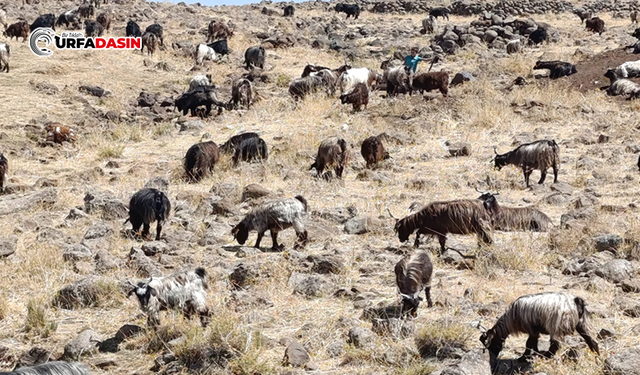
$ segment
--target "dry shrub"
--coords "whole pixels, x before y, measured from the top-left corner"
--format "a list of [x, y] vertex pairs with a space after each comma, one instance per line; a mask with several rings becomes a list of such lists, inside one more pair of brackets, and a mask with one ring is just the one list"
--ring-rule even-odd
[[469, 326], [446, 319], [431, 322], [416, 333], [415, 342], [419, 353], [422, 358], [442, 357], [448, 351], [454, 349], [459, 349], [466, 350], [467, 346], [467, 342], [471, 339], [473, 332]]
[[57, 330], [57, 325], [54, 321], [49, 321], [47, 317], [47, 307], [40, 301], [30, 299], [27, 304], [27, 314], [24, 327], [24, 331], [44, 338], [48, 337]]

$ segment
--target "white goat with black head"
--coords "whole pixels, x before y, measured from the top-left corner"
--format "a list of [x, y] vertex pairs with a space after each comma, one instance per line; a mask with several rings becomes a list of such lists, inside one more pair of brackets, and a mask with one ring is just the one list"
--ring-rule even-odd
[[208, 287], [206, 280], [206, 272], [204, 268], [197, 268], [192, 271], [182, 271], [166, 277], [151, 277], [148, 281], [138, 282], [137, 284], [129, 283], [134, 288], [129, 292], [129, 296], [135, 294], [138, 299], [141, 308], [147, 315], [149, 326], [155, 327], [160, 324], [159, 313], [168, 309], [179, 310], [189, 319], [196, 314], [200, 317], [202, 326], [206, 326], [209, 320], [210, 314], [209, 310], [206, 304], [206, 291]]
[[523, 333], [529, 335], [526, 345], [526, 349], [520, 360], [526, 360], [533, 354], [538, 353], [538, 341], [541, 334], [550, 334], [550, 345], [549, 350], [541, 353], [546, 358], [554, 357], [560, 346], [560, 341], [565, 336], [570, 335], [577, 331], [584, 339], [591, 350], [599, 354], [598, 343], [589, 335], [589, 324], [588, 313], [583, 299], [569, 294], [552, 292], [521, 296], [511, 303], [507, 311], [501, 316], [493, 327], [481, 335], [480, 340], [487, 349], [489, 349], [492, 361], [497, 359], [507, 337], [513, 334], [517, 335]]
[[417, 316], [417, 310], [422, 299], [419, 295], [424, 289], [428, 307], [434, 306], [431, 299], [431, 279], [433, 270], [433, 266], [427, 253], [425, 252], [419, 252], [405, 257], [396, 264], [395, 269], [396, 281], [402, 300], [402, 316], [409, 314], [412, 318]]
[[54, 361], [36, 365], [32, 367], [22, 367], [11, 372], [0, 372], [0, 375], [90, 375], [89, 370], [80, 363], [60, 361]]

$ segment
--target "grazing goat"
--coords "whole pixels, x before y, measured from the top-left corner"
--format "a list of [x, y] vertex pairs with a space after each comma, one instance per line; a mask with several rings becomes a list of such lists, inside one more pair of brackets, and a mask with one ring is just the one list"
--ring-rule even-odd
[[75, 131], [71, 127], [59, 124], [60, 123], [50, 123], [45, 126], [45, 130], [47, 133], [46, 137], [46, 141], [59, 144], [66, 142], [75, 143]]
[[310, 73], [310, 76], [316, 76], [321, 78], [326, 88], [329, 95], [332, 96], [334, 95], [338, 83], [339, 73], [334, 70], [325, 69], [318, 72]]
[[20, 21], [10, 25], [3, 33], [4, 36], [9, 38], [11, 40], [14, 36], [17, 41], [19, 37], [23, 37], [23, 43], [29, 37], [30, 29], [29, 24], [25, 21]]
[[638, 12], [636, 11], [634, 11], [630, 13], [630, 18], [632, 23], [638, 23]]
[[217, 145], [213, 141], [209, 141], [195, 144], [188, 149], [184, 161], [184, 170], [189, 180], [193, 182], [198, 182], [212, 172], [216, 164], [219, 160], [219, 150]]
[[626, 96], [632, 98], [637, 98], [640, 94], [640, 85], [634, 82], [627, 79], [622, 78], [617, 74], [615, 70], [610, 69], [605, 73], [605, 77], [609, 78], [610, 82], [610, 85], [607, 90], [607, 94], [611, 96]]
[[199, 267], [192, 271], [182, 271], [169, 276], [161, 277], [152, 277], [148, 280], [134, 284], [130, 282], [132, 289], [127, 296], [135, 294], [143, 312], [147, 314], [149, 326], [156, 327], [160, 325], [160, 312], [170, 309], [181, 311], [188, 320], [197, 313], [203, 327], [207, 326], [210, 316], [209, 309], [206, 304], [206, 291], [208, 287], [206, 279], [206, 272], [204, 268]]
[[577, 9], [573, 12], [580, 18], [581, 22], [581, 24], [586, 20], [588, 20], [592, 18], [592, 12], [581, 9]]
[[178, 110], [183, 112], [183, 116], [190, 112], [192, 116], [197, 116], [197, 107], [206, 106], [205, 116], [209, 115], [213, 106], [218, 107], [218, 112], [219, 112], [226, 107], [224, 103], [217, 100], [213, 87], [200, 87], [195, 90], [184, 93], [179, 98], [175, 100], [175, 105]]
[[40, 15], [30, 26], [30, 31], [33, 31], [38, 28], [50, 28], [54, 30], [55, 30], [55, 26], [56, 18], [54, 14], [43, 14], [45, 15]]
[[449, 75], [447, 72], [442, 71], [440, 72], [436, 72], [422, 73], [418, 74], [413, 78], [412, 83], [410, 90], [410, 96], [414, 90], [418, 90], [421, 94], [425, 91], [430, 91], [436, 89], [440, 91], [442, 95], [446, 97], [448, 95]]
[[130, 200], [129, 207], [129, 218], [125, 222], [131, 222], [132, 226], [132, 230], [134, 234], [138, 234], [140, 227], [144, 226], [141, 235], [145, 239], [149, 236], [150, 224], [157, 221], [155, 241], [160, 240], [163, 222], [169, 217], [171, 210], [171, 204], [165, 193], [154, 188], [145, 188], [135, 193]]
[[0, 375], [91, 375], [90, 371], [82, 364], [73, 362], [56, 361], [38, 364], [31, 367], [21, 367], [11, 372], [0, 372]]
[[232, 88], [232, 97], [230, 101], [230, 108], [237, 108], [242, 106], [248, 109], [252, 103], [254, 95], [254, 88], [252, 82], [245, 78], [240, 78], [233, 83]]
[[410, 91], [410, 80], [407, 74], [404, 66], [398, 66], [385, 69], [383, 75], [382, 81], [386, 83], [386, 89], [387, 97], [391, 97], [395, 96], [400, 93], [406, 93]]
[[637, 77], [640, 73], [640, 60], [635, 61], [628, 61], [621, 64], [615, 68], [615, 72], [618, 77], [624, 78]]
[[446, 234], [477, 234], [479, 243], [492, 244], [492, 239], [490, 234], [491, 224], [491, 219], [481, 200], [466, 200], [460, 200], [433, 202], [425, 206], [419, 211], [396, 221], [394, 229], [398, 236], [400, 242], [406, 242], [412, 233], [417, 230], [414, 246], [419, 247], [420, 234], [438, 236], [442, 254], [446, 249]]
[[530, 188], [530, 176], [533, 170], [541, 170], [541, 177], [538, 184], [543, 184], [546, 178], [548, 168], [552, 167], [554, 175], [554, 183], [558, 182], [558, 175], [560, 159], [559, 156], [559, 147], [554, 140], [540, 140], [534, 142], [521, 145], [515, 149], [504, 154], [498, 154], [496, 149], [494, 148], [495, 155], [494, 160], [496, 169], [500, 170], [507, 165], [513, 165], [522, 168], [524, 175], [526, 186]]
[[233, 36], [233, 32], [232, 28], [231, 28], [220, 21], [212, 20], [208, 26], [207, 43], [214, 41], [218, 39], [229, 39]]
[[363, 106], [366, 110], [369, 100], [369, 91], [365, 83], [358, 83], [349, 93], [341, 94], [340, 99], [342, 104], [352, 104], [354, 111], [360, 111]]
[[10, 47], [8, 44], [4, 43], [0, 43], [0, 72], [5, 71], [8, 73], [10, 72], [10, 67], [9, 63], [10, 59]]
[[421, 34], [430, 34], [434, 33], [436, 28], [437, 28], [437, 20], [433, 16], [429, 16], [429, 17], [422, 20], [422, 28], [420, 31]]
[[350, 151], [347, 143], [344, 139], [336, 137], [331, 137], [322, 141], [318, 149], [317, 155], [314, 163], [310, 166], [309, 170], [316, 168], [317, 176], [322, 176], [324, 169], [333, 167], [338, 178], [342, 178], [343, 173], [350, 160]]
[[366, 84], [369, 89], [378, 81], [378, 75], [373, 71], [366, 68], [352, 68], [354, 69], [349, 69], [344, 72], [339, 76], [338, 81], [342, 93], [346, 93], [351, 91], [356, 84], [361, 83]]
[[210, 47], [205, 44], [199, 44], [196, 49], [194, 56], [196, 65], [200, 65], [202, 64], [204, 60], [216, 61], [216, 54], [213, 48]]
[[78, 28], [80, 24], [80, 17], [77, 9], [73, 9], [75, 10], [70, 10], [63, 13], [59, 16], [56, 22], [56, 26], [60, 26], [65, 25], [68, 29], [71, 24], [74, 28]]
[[419, 252], [403, 257], [395, 266], [396, 283], [402, 298], [402, 306], [401, 315], [406, 316], [417, 317], [417, 310], [422, 299], [419, 295], [424, 289], [428, 307], [433, 307], [431, 296], [431, 281], [433, 270], [433, 266], [430, 260], [429, 255], [425, 252]]
[[576, 66], [570, 63], [555, 60], [553, 61], [537, 61], [533, 69], [536, 70], [543, 69], [547, 69], [550, 71], [549, 78], [552, 79], [557, 79], [564, 76], [568, 76], [577, 73]]
[[212, 48], [215, 52], [217, 54], [221, 56], [228, 56], [230, 52], [227, 41], [227, 39], [223, 39], [207, 45], [208, 47]]
[[104, 31], [104, 26], [100, 23], [96, 21], [92, 20], [86, 20], [85, 23], [85, 36], [88, 37], [99, 37], [103, 35]]
[[245, 52], [244, 59], [245, 57], [245, 62], [246, 69], [250, 69], [252, 67], [258, 67], [264, 70], [265, 56], [265, 49], [261, 46], [254, 46], [248, 48]]
[[96, 21], [103, 25], [104, 29], [108, 32], [110, 30], [110, 26], [112, 21], [112, 17], [110, 13], [104, 12], [97, 16]]
[[144, 54], [144, 50], [146, 46], [147, 50], [147, 54], [152, 55], [154, 54], [158, 46], [158, 39], [156, 35], [156, 34], [149, 32], [145, 32], [142, 36], [142, 40], [141, 53]]
[[268, 160], [268, 148], [266, 142], [261, 138], [257, 137], [250, 137], [252, 138], [245, 139], [236, 147], [234, 155], [232, 158], [233, 164], [237, 166], [240, 161], [250, 162], [258, 160]]
[[295, 9], [293, 5], [289, 5], [284, 8], [284, 17], [293, 17], [295, 12]]
[[95, 14], [95, 7], [91, 4], [81, 4], [78, 9], [78, 12], [82, 20], [83, 19], [87, 19], [92, 18]]
[[238, 147], [244, 140], [252, 138], [259, 138], [258, 134], [254, 132], [246, 132], [233, 136], [226, 142], [220, 146], [220, 150], [224, 153], [230, 153], [235, 154], [235, 152]]
[[492, 226], [494, 230], [505, 231], [524, 231], [547, 232], [551, 224], [550, 218], [541, 211], [532, 207], [508, 207], [499, 205], [494, 195], [490, 193], [484, 193], [478, 199], [483, 201], [484, 207], [490, 212]]
[[327, 95], [331, 95], [332, 91], [326, 80], [321, 76], [315, 75], [311, 75], [306, 77], [300, 78], [296, 78], [290, 83], [288, 91], [291, 96], [296, 100], [300, 99], [301, 100], [305, 99], [306, 96], [310, 94], [315, 93], [323, 89], [326, 89]]
[[551, 337], [549, 350], [541, 353], [543, 357], [550, 358], [554, 356], [560, 347], [560, 340], [576, 331], [582, 336], [591, 350], [599, 354], [598, 344], [589, 333], [589, 319], [584, 300], [571, 294], [551, 292], [521, 296], [510, 304], [506, 312], [501, 316], [493, 327], [481, 335], [480, 340], [485, 347], [489, 349], [492, 360], [496, 359], [503, 348], [505, 340], [511, 335], [525, 334], [529, 335], [526, 345], [526, 349], [520, 360], [526, 360], [533, 354], [538, 353], [538, 342], [540, 334], [547, 334]]
[[193, 91], [196, 90], [201, 87], [204, 88], [208, 88], [212, 87], [212, 78], [211, 74], [207, 74], [205, 75], [197, 75], [190, 81], [189, 86], [189, 91]]
[[164, 47], [163, 32], [163, 27], [159, 24], [155, 23], [155, 24], [150, 25], [145, 29], [145, 33], [153, 33], [159, 41], [160, 45]]
[[358, 19], [360, 12], [360, 7], [356, 4], [349, 4], [339, 3], [335, 6], [334, 10], [339, 13], [342, 12], [346, 14], [346, 16], [347, 20], [351, 15], [354, 19]]
[[330, 68], [312, 64], [307, 64], [305, 67], [301, 76], [303, 78], [310, 75], [312, 73], [320, 72], [321, 71], [325, 70], [329, 70], [335, 74], [337, 76], [338, 76], [344, 72], [349, 69], [351, 69], [350, 65], [345, 63], [345, 64], [340, 67], [336, 69], [330, 69]]
[[538, 26], [538, 28], [530, 34], [528, 40], [528, 44], [538, 45], [548, 40], [549, 37], [546, 29], [542, 27]]
[[364, 140], [361, 146], [361, 154], [363, 158], [366, 162], [366, 167], [371, 168], [375, 165], [383, 160], [389, 159], [390, 157], [389, 153], [385, 149], [381, 139], [379, 136], [373, 136]]
[[143, 35], [139, 26], [135, 21], [131, 20], [127, 22], [126, 31], [126, 36], [129, 37], [140, 37]]
[[292, 198], [283, 199], [265, 203], [255, 208], [245, 216], [243, 220], [232, 229], [232, 234], [240, 245], [244, 245], [250, 232], [255, 230], [259, 234], [254, 247], [259, 248], [260, 244], [265, 232], [269, 229], [272, 239], [272, 249], [277, 250], [282, 250], [285, 245], [279, 245], [277, 241], [278, 232], [293, 227], [297, 235], [297, 241], [294, 248], [304, 247], [308, 240], [308, 234], [303, 223], [303, 219], [308, 211], [307, 199], [299, 195]]
[[437, 20], [438, 17], [441, 17], [446, 20], [449, 21], [449, 16], [450, 12], [449, 9], [442, 7], [436, 7], [438, 8], [433, 8], [429, 13], [430, 16]]
[[0, 155], [0, 192], [4, 192], [4, 188], [6, 176], [9, 170], [8, 160], [6, 158], [1, 152]]
[[593, 18], [586, 20], [586, 30], [594, 32], [596, 32], [601, 35], [605, 30], [605, 22], [601, 19], [598, 17], [593, 17]]
[[522, 53], [523, 49], [522, 43], [521, 43], [520, 39], [515, 39], [510, 41], [509, 41], [506, 46], [506, 50], [508, 54], [513, 54]]

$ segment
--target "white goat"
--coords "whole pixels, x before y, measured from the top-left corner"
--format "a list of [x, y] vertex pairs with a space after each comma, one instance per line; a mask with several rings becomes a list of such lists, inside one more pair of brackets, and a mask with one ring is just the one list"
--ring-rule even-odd
[[9, 373], [4, 372], [0, 372], [0, 374], [19, 375], [90, 375], [89, 370], [79, 363], [60, 361], [55, 361], [36, 365], [32, 367], [23, 367]]
[[364, 83], [368, 89], [371, 89], [373, 84], [377, 81], [378, 77], [376, 73], [372, 71], [367, 68], [354, 68], [346, 71], [342, 73], [338, 79], [338, 83], [340, 87], [341, 93], [348, 93], [354, 88], [356, 84], [360, 83]]
[[210, 74], [206, 74], [208, 75], [197, 75], [190, 81], [189, 86], [189, 91], [192, 91], [200, 87], [208, 87], [212, 86], [212, 78]]
[[523, 48], [520, 39], [515, 39], [510, 41], [509, 41], [506, 46], [506, 50], [508, 54], [512, 54], [521, 53]]
[[605, 77], [610, 78], [610, 85], [607, 90], [607, 94], [613, 96], [622, 96], [637, 97], [640, 93], [640, 85], [627, 79], [621, 78], [616, 72], [616, 70], [610, 69], [605, 73]]
[[210, 47], [205, 44], [199, 44], [197, 48], [196, 47], [195, 58], [197, 66], [202, 64], [204, 60], [207, 60], [216, 61], [216, 54], [213, 48]]
[[635, 61], [629, 61], [624, 63], [620, 65], [615, 69], [615, 73], [620, 77], [624, 78], [635, 77], [640, 74], [640, 60]]

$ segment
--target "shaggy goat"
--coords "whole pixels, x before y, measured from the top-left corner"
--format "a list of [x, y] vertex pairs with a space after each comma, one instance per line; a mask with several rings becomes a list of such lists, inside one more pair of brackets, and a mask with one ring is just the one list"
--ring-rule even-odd
[[448, 93], [449, 77], [449, 73], [443, 71], [439, 72], [420, 73], [413, 77], [412, 84], [410, 88], [410, 96], [414, 90], [419, 90], [421, 94], [425, 91], [430, 91], [436, 89], [440, 91], [442, 95], [446, 97]]
[[537, 61], [533, 69], [536, 70], [543, 69], [547, 69], [550, 71], [549, 78], [552, 79], [557, 79], [564, 76], [568, 76], [577, 73], [576, 67], [572, 64], [567, 62], [558, 61], [554, 60], [555, 61]]
[[68, 126], [62, 125], [58, 123], [50, 123], [45, 126], [46, 136], [46, 141], [59, 144], [66, 142], [75, 143], [75, 133], [74, 129]]
[[0, 43], [0, 72], [5, 71], [8, 73], [10, 72], [10, 68], [9, 64], [10, 58], [10, 47], [9, 45], [4, 43]]
[[610, 69], [605, 73], [605, 77], [609, 78], [610, 82], [610, 85], [607, 90], [607, 94], [611, 96], [626, 96], [631, 98], [635, 98], [640, 95], [640, 85], [634, 82], [627, 79], [621, 78], [616, 72], [616, 70]]
[[212, 78], [211, 74], [208, 74], [204, 75], [197, 75], [193, 78], [192, 79], [189, 84], [189, 91], [193, 91], [196, 90], [201, 87], [204, 88], [208, 88], [212, 87]]
[[515, 39], [510, 41], [509, 41], [506, 46], [506, 50], [508, 54], [511, 54], [522, 53], [523, 49], [522, 43], [521, 43], [520, 39]]
[[593, 18], [586, 20], [586, 30], [594, 32], [596, 32], [601, 35], [605, 30], [605, 22], [601, 19], [598, 17], [593, 17]]
[[1, 152], [0, 155], [0, 192], [4, 192], [4, 187], [6, 176], [9, 170], [8, 160], [6, 158]]
[[[104, 26], [100, 23], [96, 21], [92, 20], [86, 20], [84, 24], [85, 24], [85, 36], [88, 37], [99, 37], [103, 35], [104, 31]], [[143, 45], [144, 47], [144, 42]]]
[[188, 149], [184, 161], [184, 169], [188, 179], [194, 182], [198, 182], [214, 170], [215, 165], [219, 160], [219, 150], [217, 145], [213, 141], [204, 142], [195, 144]]
[[360, 7], [356, 4], [349, 4], [339, 3], [335, 6], [334, 10], [339, 13], [342, 12], [346, 14], [346, 16], [347, 20], [352, 15], [354, 19], [358, 19], [360, 12]]
[[425, 206], [419, 211], [396, 221], [394, 229], [398, 236], [400, 242], [406, 242], [412, 233], [417, 230], [414, 246], [418, 247], [421, 234], [438, 236], [442, 254], [446, 249], [446, 234], [477, 234], [479, 243], [492, 244], [492, 239], [490, 234], [491, 222], [489, 214], [480, 200], [466, 200], [460, 200], [433, 202]]
[[528, 44], [532, 44], [537, 45], [542, 43], [548, 40], [549, 37], [546, 29], [542, 27], [538, 26], [538, 28], [530, 34], [528, 40]]
[[429, 13], [430, 16], [437, 20], [438, 17], [441, 17], [446, 20], [449, 21], [449, 16], [450, 12], [449, 9], [443, 7], [439, 7], [437, 8], [433, 8]]
[[30, 26], [30, 31], [33, 31], [38, 28], [50, 28], [54, 30], [55, 30], [55, 26], [56, 18], [54, 14], [43, 14], [45, 15], [40, 15]]
[[618, 77], [624, 78], [635, 77], [640, 75], [640, 60], [635, 61], [628, 61], [621, 64], [615, 68], [615, 72]]
[[228, 56], [230, 52], [229, 48], [228, 47], [227, 39], [221, 39], [223, 40], [219, 40], [207, 45], [208, 47], [212, 48], [215, 52], [217, 54], [221, 56]]
[[95, 7], [91, 4], [81, 4], [78, 9], [78, 12], [82, 20], [83, 19], [88, 19], [93, 17], [95, 13]]
[[365, 83], [370, 90], [372, 85], [378, 81], [378, 75], [373, 71], [366, 68], [352, 68], [354, 69], [349, 69], [344, 72], [339, 76], [338, 81], [340, 87], [341, 93], [347, 93], [351, 91], [356, 84], [361, 83]]
[[175, 100], [175, 107], [185, 115], [190, 112], [191, 116], [197, 116], [197, 108], [201, 106], [205, 106], [206, 110], [204, 113], [205, 116], [209, 116], [213, 106], [217, 106], [219, 114], [226, 106], [225, 103], [217, 100], [213, 87], [200, 87], [195, 90], [189, 91], [183, 94]]
[[326, 80], [321, 76], [315, 75], [311, 75], [306, 77], [300, 78], [296, 78], [290, 83], [288, 91], [291, 96], [296, 100], [300, 99], [303, 100], [306, 96], [310, 94], [315, 93], [323, 89], [326, 89], [327, 95], [331, 95], [332, 91]]
[[581, 24], [586, 20], [588, 20], [592, 18], [592, 12], [581, 9], [577, 9], [573, 12], [581, 19]]
[[159, 41], [161, 46], [164, 46], [163, 33], [163, 27], [159, 24], [155, 23], [155, 24], [150, 25], [145, 29], [145, 33], [153, 33]]
[[378, 163], [383, 160], [389, 159], [390, 157], [389, 153], [385, 149], [381, 139], [379, 136], [373, 136], [364, 140], [361, 146], [361, 154], [363, 158], [366, 162], [366, 167], [371, 168]]
[[541, 211], [532, 207], [508, 207], [499, 205], [494, 195], [490, 193], [484, 193], [479, 198], [483, 203], [485, 208], [489, 211], [491, 218], [492, 226], [494, 230], [505, 231], [524, 231], [547, 232], [551, 224], [550, 218]]
[[241, 78], [233, 82], [232, 89], [232, 97], [230, 101], [230, 107], [235, 108], [242, 106], [248, 109], [252, 103], [254, 95], [254, 87], [251, 81], [245, 78]]
[[329, 70], [334, 73], [337, 77], [344, 72], [349, 69], [351, 69], [350, 65], [345, 63], [345, 64], [336, 69], [332, 69], [318, 65], [311, 64], [307, 64], [303, 70], [303, 72], [301, 76], [303, 78], [310, 75], [312, 73], [320, 72], [321, 71], [325, 70]]
[[420, 31], [421, 34], [425, 34], [429, 33], [430, 34], [434, 33], [436, 28], [437, 28], [437, 20], [433, 16], [429, 16], [429, 17], [422, 20], [422, 28]]
[[496, 359], [503, 348], [505, 340], [512, 334], [516, 335], [524, 333], [529, 335], [526, 345], [526, 349], [520, 360], [526, 360], [533, 354], [538, 352], [538, 342], [540, 334], [548, 334], [550, 338], [550, 346], [548, 351], [541, 353], [544, 357], [550, 358], [554, 356], [560, 346], [560, 341], [565, 336], [570, 335], [577, 331], [584, 339], [591, 350], [599, 354], [598, 344], [589, 333], [589, 321], [584, 299], [565, 293], [547, 292], [522, 296], [510, 304], [506, 312], [501, 316], [493, 327], [481, 335], [480, 340], [485, 347], [489, 349], [492, 359]]
[[433, 266], [430, 260], [429, 255], [425, 252], [419, 252], [411, 255], [407, 255], [396, 264], [394, 269], [396, 277], [396, 281], [402, 300], [402, 308], [401, 312], [403, 316], [408, 315], [415, 317], [417, 316], [417, 310], [422, 299], [418, 296], [424, 289], [428, 307], [433, 307], [431, 296], [431, 279], [433, 271]]
[[68, 29], [71, 24], [74, 28], [78, 28], [80, 24], [80, 17], [77, 9], [73, 9], [75, 10], [70, 10], [63, 13], [59, 16], [56, 22], [56, 26], [60, 26], [65, 25]]
[[126, 36], [129, 37], [140, 37], [143, 35], [139, 26], [135, 21], [131, 20], [127, 22], [126, 31]]
[[235, 152], [238, 147], [244, 140], [252, 138], [259, 138], [258, 134], [254, 132], [246, 132], [233, 136], [226, 142], [220, 146], [220, 151], [224, 153], [230, 153], [235, 154]]
[[129, 218], [125, 222], [131, 222], [133, 234], [137, 234], [141, 226], [143, 226], [142, 237], [145, 238], [149, 236], [150, 224], [157, 221], [155, 241], [160, 240], [163, 222], [169, 217], [171, 210], [171, 205], [169, 200], [163, 192], [153, 188], [145, 188], [135, 193], [132, 197], [129, 204]]
[[209, 23], [208, 28], [207, 39], [207, 43], [214, 41], [218, 39], [230, 39], [233, 35], [233, 30], [222, 22], [220, 21], [213, 20]]
[[146, 313], [148, 318], [147, 322], [149, 326], [156, 327], [160, 324], [159, 313], [169, 309], [180, 310], [189, 320], [195, 313], [199, 316], [202, 326], [206, 326], [209, 321], [210, 313], [206, 303], [206, 291], [208, 287], [206, 280], [206, 272], [204, 268], [199, 267], [192, 271], [182, 271], [169, 276], [161, 277], [151, 277], [148, 281], [140, 282], [136, 284], [130, 283], [132, 289], [127, 296], [135, 294], [142, 310]]
[[196, 50], [194, 56], [196, 65], [200, 65], [202, 64], [204, 60], [216, 61], [216, 54], [213, 48], [210, 47], [205, 44], [199, 44], [196, 48]]
[[295, 10], [294, 6], [293, 5], [289, 5], [284, 8], [284, 17], [290, 17], [294, 16]]
[[110, 13], [104, 12], [97, 16], [96, 21], [103, 25], [104, 29], [108, 32], [110, 30], [110, 26], [112, 21], [112, 17]]
[[342, 178], [345, 167], [349, 164], [350, 158], [350, 151], [347, 143], [344, 139], [336, 137], [330, 137], [321, 142], [315, 161], [310, 167], [309, 170], [316, 168], [317, 176], [322, 176], [324, 169], [333, 167], [338, 178]]
[[245, 62], [246, 69], [250, 69], [252, 67], [258, 67], [264, 70], [265, 56], [265, 51], [264, 47], [260, 46], [254, 46], [248, 48], [245, 52], [244, 59], [245, 57]]
[[89, 371], [83, 364], [72, 362], [56, 361], [38, 364], [31, 367], [21, 367], [11, 372], [0, 372], [0, 375], [90, 375]]
[[4, 32], [3, 35], [11, 40], [14, 36], [17, 41], [19, 37], [23, 37], [23, 43], [29, 37], [30, 29], [29, 24], [25, 21], [20, 21], [10, 25]]
[[265, 203], [259, 206], [246, 215], [242, 221], [233, 228], [232, 234], [240, 245], [244, 245], [248, 237], [249, 232], [254, 230], [258, 232], [258, 236], [255, 245], [256, 249], [260, 247], [260, 243], [266, 231], [269, 230], [272, 238], [272, 249], [277, 250], [282, 250], [285, 245], [279, 245], [277, 241], [278, 232], [293, 227], [297, 235], [297, 242], [293, 248], [305, 247], [308, 239], [308, 234], [302, 221], [308, 210], [307, 200], [303, 197], [299, 195], [293, 198], [289, 198]]
[[141, 53], [144, 54], [144, 50], [146, 46], [148, 55], [153, 55], [155, 52], [158, 46], [158, 39], [156, 35], [156, 34], [149, 32], [145, 32], [142, 36], [142, 40]]
[[238, 165], [240, 161], [250, 162], [258, 160], [268, 160], [268, 148], [266, 142], [262, 138], [256, 137], [250, 137], [252, 138], [245, 139], [236, 147], [234, 155], [232, 158], [234, 165]]
[[406, 93], [410, 91], [410, 86], [409, 77], [406, 72], [404, 66], [398, 66], [385, 69], [383, 75], [382, 81], [386, 83], [386, 89], [387, 97], [391, 97], [395, 96], [400, 93]]
[[358, 83], [349, 93], [341, 94], [340, 99], [342, 104], [352, 104], [354, 111], [360, 111], [363, 105], [366, 110], [369, 100], [369, 91], [365, 83]]
[[554, 174], [554, 183], [558, 182], [558, 173], [560, 160], [559, 155], [559, 147], [554, 140], [540, 140], [534, 142], [521, 145], [515, 149], [504, 154], [498, 154], [494, 147], [495, 158], [494, 159], [496, 169], [500, 170], [507, 165], [513, 165], [522, 168], [524, 175], [526, 186], [530, 188], [530, 176], [533, 170], [541, 170], [541, 177], [538, 184], [543, 184], [546, 178], [548, 168], [552, 167]]

